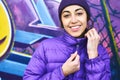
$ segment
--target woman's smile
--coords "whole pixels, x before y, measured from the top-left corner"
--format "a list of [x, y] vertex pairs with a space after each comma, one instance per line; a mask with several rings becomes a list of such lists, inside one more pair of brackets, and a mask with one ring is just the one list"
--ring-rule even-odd
[[76, 32], [80, 30], [80, 26], [72, 26], [68, 27], [70, 28], [72, 32]]

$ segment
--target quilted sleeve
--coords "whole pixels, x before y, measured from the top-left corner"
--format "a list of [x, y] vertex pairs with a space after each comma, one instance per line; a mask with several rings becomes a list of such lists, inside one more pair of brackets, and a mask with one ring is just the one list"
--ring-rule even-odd
[[61, 66], [55, 69], [51, 72], [47, 73], [46, 68], [46, 62], [44, 52], [44, 47], [41, 42], [41, 45], [37, 48], [30, 61], [24, 73], [23, 80], [62, 80], [64, 77]]
[[85, 64], [86, 72], [86, 80], [110, 80], [111, 75], [110, 70], [110, 59], [108, 54], [106, 50], [101, 46], [98, 47], [98, 52], [99, 56], [97, 58], [91, 59], [89, 60], [88, 58]]

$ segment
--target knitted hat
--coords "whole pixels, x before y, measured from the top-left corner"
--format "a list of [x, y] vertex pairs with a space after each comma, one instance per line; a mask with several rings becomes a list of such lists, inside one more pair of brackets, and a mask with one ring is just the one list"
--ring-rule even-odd
[[60, 22], [61, 20], [61, 14], [63, 9], [68, 6], [73, 5], [78, 5], [84, 8], [87, 14], [87, 20], [91, 19], [90, 18], [90, 10], [89, 6], [86, 1], [87, 0], [62, 0], [60, 4], [58, 10]]

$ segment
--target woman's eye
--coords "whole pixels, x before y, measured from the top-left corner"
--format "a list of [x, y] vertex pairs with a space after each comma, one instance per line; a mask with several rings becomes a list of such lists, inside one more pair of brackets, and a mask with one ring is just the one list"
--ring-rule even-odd
[[80, 16], [84, 13], [77, 13], [78, 16]]
[[62, 17], [67, 18], [71, 15], [67, 14]]

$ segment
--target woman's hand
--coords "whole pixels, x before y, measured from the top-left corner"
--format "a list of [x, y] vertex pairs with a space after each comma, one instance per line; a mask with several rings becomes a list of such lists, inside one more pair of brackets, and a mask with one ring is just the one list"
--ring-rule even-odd
[[93, 28], [89, 30], [85, 35], [88, 39], [87, 46], [87, 51], [89, 59], [92, 59], [97, 57], [98, 55], [98, 53], [97, 48], [100, 40], [100, 36], [99, 35], [95, 29], [96, 28]]
[[79, 70], [80, 68], [80, 58], [78, 54], [77, 55], [77, 51], [73, 54], [71, 54], [70, 58], [68, 58], [66, 62], [63, 64], [62, 68], [64, 76], [68, 76], [68, 75], [73, 73]]

